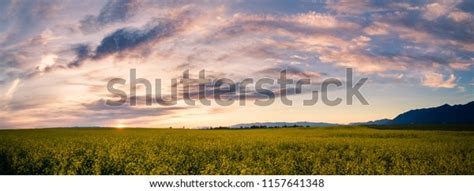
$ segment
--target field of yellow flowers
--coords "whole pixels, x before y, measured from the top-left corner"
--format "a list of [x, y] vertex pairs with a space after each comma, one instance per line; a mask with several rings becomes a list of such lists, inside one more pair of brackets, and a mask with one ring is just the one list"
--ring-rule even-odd
[[0, 130], [0, 174], [25, 174], [29, 175], [72, 174], [132, 175], [179, 174], [185, 175], [194, 174], [223, 174], [227, 175], [244, 174], [283, 174], [287, 175], [300, 174], [336, 174], [340, 175], [353, 174], [371, 175], [376, 174], [474, 174], [474, 131], [410, 130], [398, 130], [376, 129], [364, 127], [337, 127], [333, 128], [291, 128], [269, 129], [226, 130], [123, 129], [103, 128], [70, 128], [23, 130]]

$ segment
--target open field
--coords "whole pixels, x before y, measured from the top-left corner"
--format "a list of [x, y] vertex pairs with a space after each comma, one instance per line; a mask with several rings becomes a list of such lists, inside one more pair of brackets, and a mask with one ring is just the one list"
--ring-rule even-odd
[[159, 129], [109, 129], [105, 128], [21, 130], [0, 130], [0, 174], [463, 174], [474, 175], [474, 131], [443, 131], [438, 128], [434, 130], [409, 130], [405, 128], [396, 128], [399, 130], [378, 129], [363, 127], [339, 127], [335, 128], [306, 128], [227, 130], [181, 130]]

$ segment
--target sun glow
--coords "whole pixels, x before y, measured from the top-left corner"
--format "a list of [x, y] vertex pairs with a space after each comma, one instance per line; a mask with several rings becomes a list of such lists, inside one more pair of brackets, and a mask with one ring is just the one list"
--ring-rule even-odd
[[126, 128], [126, 126], [123, 121], [120, 121], [113, 127], [118, 128]]

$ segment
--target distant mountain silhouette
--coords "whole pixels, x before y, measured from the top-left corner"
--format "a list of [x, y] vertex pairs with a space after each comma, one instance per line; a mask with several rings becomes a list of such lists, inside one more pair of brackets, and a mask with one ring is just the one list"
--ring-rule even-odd
[[322, 127], [339, 126], [339, 124], [326, 123], [314, 122], [293, 122], [295, 123], [287, 122], [260, 122], [258, 123], [247, 123], [237, 124], [230, 127], [233, 128], [253, 128], [272, 127]]
[[413, 110], [407, 112], [399, 115], [392, 120], [391, 124], [474, 124], [474, 102], [471, 102], [464, 105], [453, 105], [453, 106], [446, 104], [438, 107], [432, 108], [421, 109]]
[[389, 119], [380, 119], [382, 120], [378, 120], [366, 122], [361, 122], [351, 123], [348, 125], [387, 125], [391, 123], [393, 121]]
[[[427, 125], [450, 124], [474, 124], [474, 101], [463, 105], [452, 105], [445, 104], [439, 107], [416, 109], [403, 113], [392, 119], [384, 119], [366, 122], [351, 123], [348, 125], [411, 125], [409, 124], [418, 125]], [[287, 122], [262, 122], [260, 123], [244, 123], [231, 126], [230, 128], [255, 128], [278, 127], [323, 127], [340, 126], [340, 124], [317, 122], [293, 122], [295, 123]]]
[[438, 107], [419, 109], [411, 110], [407, 112], [401, 114], [396, 117], [392, 120], [387, 120], [387, 119], [375, 121], [366, 122], [362, 123], [354, 123], [350, 125], [394, 125], [421, 124], [425, 125], [432, 124], [474, 124], [474, 101], [463, 105], [450, 105], [446, 104]]

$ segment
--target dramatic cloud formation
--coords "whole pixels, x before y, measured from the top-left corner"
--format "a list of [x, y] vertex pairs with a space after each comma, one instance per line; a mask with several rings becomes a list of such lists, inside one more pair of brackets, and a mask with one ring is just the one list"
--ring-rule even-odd
[[[140, 126], [178, 126], [229, 125], [235, 123], [278, 120], [299, 121], [351, 122], [387, 118], [410, 108], [473, 101], [474, 43], [474, 2], [469, 0], [391, 1], [354, 1], [350, 0], [294, 1], [277, 0], [247, 1], [230, 0], [200, 1], [175, 0], [155, 1], [151, 0], [21, 1], [6, 0], [0, 2], [0, 83], [0, 128], [41, 127], [91, 125], [114, 126], [118, 123]], [[364, 90], [371, 105], [347, 107], [312, 107], [294, 106], [291, 114], [281, 114], [288, 109], [276, 104], [265, 108], [232, 106], [224, 108], [209, 106], [188, 107], [182, 104], [182, 90], [177, 106], [169, 107], [148, 106], [107, 108], [102, 103], [111, 96], [106, 87], [108, 80], [115, 78], [124, 78], [128, 83], [118, 88], [129, 93], [129, 70], [135, 68], [139, 78], [145, 78], [152, 82], [159, 77], [164, 83], [162, 90], [166, 96], [181, 82], [170, 84], [171, 79], [182, 75], [183, 70], [188, 70], [195, 79], [199, 71], [205, 69], [209, 78], [225, 77], [237, 81], [247, 78], [277, 77], [284, 68], [291, 79], [310, 78], [315, 82], [300, 95], [291, 95], [299, 102], [325, 78], [345, 79], [345, 68], [353, 68], [355, 79], [363, 77], [370, 78]], [[247, 90], [248, 101], [263, 97], [254, 91]], [[196, 98], [200, 92], [198, 87], [192, 87], [191, 97]], [[279, 86], [269, 87], [278, 98]], [[145, 92], [140, 86], [137, 96], [143, 99]], [[339, 117], [342, 112], [353, 112], [350, 117]], [[340, 93], [337, 88], [333, 88], [334, 97]], [[405, 103], [394, 106], [395, 100]], [[290, 93], [294, 87], [288, 87]]]
[[133, 28], [124, 28], [120, 29], [105, 37], [97, 48], [94, 57], [100, 58], [113, 53], [125, 51], [125, 50], [135, 48], [139, 46], [147, 43], [154, 40], [158, 40], [162, 38], [170, 36], [176, 32], [176, 27], [171, 23], [167, 21], [163, 22], [159, 22], [150, 28], [141, 30]]
[[100, 11], [99, 15], [87, 15], [84, 19], [80, 21], [80, 28], [83, 32], [87, 33], [96, 32], [100, 30], [105, 26], [110, 24], [127, 21], [130, 17], [134, 16], [139, 9], [141, 4], [141, 0], [109, 0], [106, 4]]

